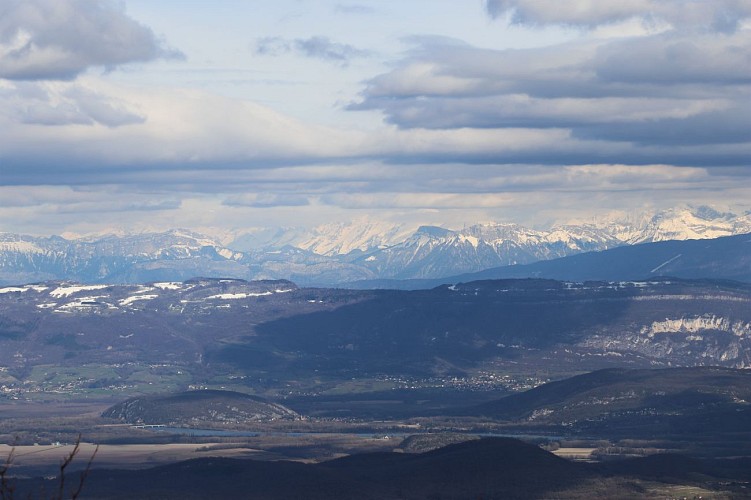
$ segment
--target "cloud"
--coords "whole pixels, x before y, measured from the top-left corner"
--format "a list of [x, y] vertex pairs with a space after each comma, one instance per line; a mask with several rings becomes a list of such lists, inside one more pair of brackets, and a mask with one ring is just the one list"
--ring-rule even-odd
[[[730, 137], [730, 126], [718, 129], [718, 140], [701, 139], [700, 121], [714, 111], [726, 112], [727, 102], [719, 98], [684, 102], [682, 111], [669, 98], [640, 101], [628, 98], [552, 100], [494, 96], [479, 98], [474, 108], [467, 108], [470, 97], [398, 98], [403, 109], [425, 105], [421, 112], [448, 116], [441, 129], [422, 126], [438, 119], [415, 115], [413, 123], [364, 131], [320, 126], [296, 120], [260, 105], [194, 90], [145, 88], [107, 83], [92, 77], [83, 77], [73, 82], [0, 82], [0, 161], [3, 171], [1, 185], [120, 185], [199, 193], [256, 193], [261, 185], [272, 194], [297, 193], [326, 194], [336, 191], [400, 190], [399, 184], [434, 186], [442, 179], [441, 189], [456, 189], [470, 178], [486, 180], [503, 165], [577, 165], [593, 163], [644, 165], [659, 163], [700, 167], [745, 165], [751, 149], [742, 136], [748, 128], [738, 126], [734, 144], [723, 144], [721, 139]], [[681, 121], [685, 116], [696, 116], [696, 136], [681, 141], [647, 132], [634, 139], [640, 128], [623, 128], [640, 120], [656, 122], [651, 130], [659, 130], [665, 116]], [[502, 108], [519, 107], [506, 126], [500, 126], [494, 110], [500, 101]], [[251, 204], [289, 203], [289, 197], [266, 200], [246, 199]], [[31, 107], [40, 106], [58, 113], [47, 116]], [[743, 125], [743, 114], [738, 112], [735, 125]], [[488, 126], [477, 125], [483, 112]], [[80, 98], [91, 104], [88, 108], [79, 103]]]
[[32, 210], [44, 214], [95, 214], [125, 212], [145, 212], [170, 211], [179, 209], [182, 204], [181, 199], [172, 193], [160, 192], [136, 192], [124, 190], [110, 186], [100, 186], [96, 189], [82, 189], [69, 186], [24, 186], [23, 190], [10, 186], [0, 186], [0, 196], [3, 200], [3, 207], [6, 211], [11, 210]]
[[261, 55], [278, 56], [291, 52], [292, 45], [288, 40], [281, 37], [261, 37], [256, 40], [255, 47], [255, 53]]
[[323, 197], [322, 201], [327, 204], [349, 209], [385, 209], [390, 208], [413, 209], [439, 208], [444, 209], [495, 208], [513, 206], [518, 203], [518, 197], [505, 193], [460, 194], [450, 193], [431, 193], [409, 192], [407, 193], [344, 193]]
[[367, 15], [375, 13], [376, 11], [373, 7], [361, 4], [338, 4], [334, 7], [334, 11], [338, 13], [349, 14], [363, 15]]
[[294, 53], [304, 57], [324, 60], [345, 65], [349, 63], [352, 59], [370, 56], [369, 51], [359, 49], [349, 44], [335, 42], [324, 36], [315, 36], [305, 39], [299, 38], [291, 40], [279, 37], [263, 37], [256, 40], [255, 52], [260, 55], [278, 56], [289, 53]]
[[731, 35], [698, 35], [684, 36], [670, 33], [611, 42], [598, 47], [592, 61], [597, 79], [604, 83], [647, 84], [664, 85], [711, 84], [731, 85], [751, 83], [751, 35], [748, 30]]
[[[747, 171], [738, 173], [663, 165], [640, 166], [608, 164], [561, 166], [539, 165], [469, 165], [463, 164], [385, 165], [365, 164], [314, 166], [231, 172], [217, 185], [206, 185], [213, 179], [205, 172], [201, 173], [203, 191], [183, 188], [182, 177], [163, 172], [164, 178], [155, 183], [143, 176], [137, 184], [101, 185], [73, 189], [69, 186], [0, 186], [0, 226], [5, 231], [59, 234], [63, 229], [80, 233], [108, 231], [119, 229], [135, 231], [158, 230], [174, 227], [190, 227], [203, 232], [205, 228], [245, 228], [249, 225], [298, 225], [317, 224], [324, 220], [352, 220], [352, 209], [415, 224], [448, 224], [450, 228], [485, 220], [505, 220], [535, 224], [572, 217], [585, 217], [611, 209], [629, 210], [646, 203], [666, 207], [686, 202], [687, 192], [695, 203], [738, 203], [747, 210], [751, 189]], [[281, 204], [287, 195], [300, 196], [297, 184], [302, 179], [309, 205]], [[258, 193], [277, 203], [271, 211], [253, 201]], [[253, 182], [246, 183], [248, 173], [254, 176]]]
[[626, 2], [619, 0], [571, 0], [564, 2], [556, 0], [487, 0], [486, 7], [488, 14], [494, 18], [510, 15], [512, 22], [520, 24], [537, 25], [548, 25], [553, 24], [592, 28], [600, 25], [616, 23], [636, 18], [646, 23], [668, 22], [675, 29], [709, 30], [729, 33], [735, 31], [743, 20], [751, 16], [751, 4], [743, 0], [630, 0]]
[[[551, 162], [557, 153], [560, 163], [584, 163], [611, 155], [611, 161], [636, 163], [660, 161], [692, 162], [686, 153], [696, 145], [739, 144], [744, 152], [751, 148], [751, 103], [748, 98], [751, 82], [751, 30], [741, 30], [729, 35], [663, 33], [649, 36], [611, 40], [584, 40], [556, 46], [522, 50], [491, 50], [437, 40], [418, 40], [419, 45], [394, 69], [367, 82], [361, 101], [350, 106], [352, 110], [380, 110], [388, 122], [404, 129], [441, 129], [445, 130], [494, 129], [566, 130], [571, 133], [562, 142], [543, 146], [550, 154], [530, 158], [516, 157], [507, 161]], [[706, 155], [701, 164], [725, 164], [734, 150], [725, 148]], [[578, 146], [582, 155], [570, 157], [560, 146], [568, 143]], [[659, 151], [641, 146], [672, 147], [686, 146], [684, 153], [676, 149]], [[599, 146], [573, 143], [571, 139], [602, 142]], [[746, 164], [741, 155], [730, 161]]]
[[642, 197], [645, 192], [664, 192], [719, 188], [727, 186], [727, 179], [713, 179], [705, 169], [676, 167], [668, 165], [650, 165], [638, 166], [626, 165], [595, 164], [559, 167], [527, 165], [465, 169], [465, 178], [455, 177], [420, 183], [417, 178], [426, 174], [424, 170], [412, 174], [406, 173], [400, 182], [395, 180], [384, 190], [363, 189], [353, 192], [342, 191], [321, 196], [320, 202], [349, 209], [422, 208], [458, 209], [475, 208], [496, 208], [537, 205], [547, 197], [585, 197], [587, 193], [639, 193]]
[[181, 206], [181, 201], [176, 199], [160, 200], [146, 200], [135, 202], [124, 197], [119, 197], [119, 199], [102, 202], [86, 202], [61, 205], [56, 208], [55, 212], [59, 214], [78, 214], [87, 213], [92, 214], [132, 212], [154, 212], [178, 210]]
[[245, 194], [232, 196], [223, 201], [222, 204], [231, 207], [252, 207], [261, 208], [284, 207], [293, 207], [306, 206], [310, 204], [308, 197], [302, 195], [283, 193], [258, 193], [256, 194]]
[[127, 63], [148, 61], [164, 57], [170, 58], [183, 57], [180, 52], [165, 46], [150, 29], [127, 16], [122, 5], [108, 0], [9, 0], [4, 3], [0, 17], [0, 78], [16, 80], [41, 80], [72, 79], [89, 68], [97, 66], [111, 68]]
[[742, 101], [735, 105], [722, 110], [694, 114], [685, 118], [660, 118], [653, 120], [627, 121], [610, 123], [606, 126], [589, 125], [577, 127], [574, 131], [575, 137], [613, 141], [621, 141], [662, 146], [700, 144], [737, 144], [746, 145], [751, 144], [751, 105], [743, 105]]
[[101, 125], [112, 128], [128, 125], [143, 123], [146, 118], [134, 109], [129, 107], [116, 97], [107, 96], [82, 86], [61, 86], [54, 84], [35, 82], [24, 82], [16, 84], [14, 91], [0, 91], [0, 102], [5, 97], [4, 101], [16, 120], [25, 124], [54, 126], [77, 125]]
[[[363, 130], [322, 126], [294, 119], [268, 107], [199, 90], [129, 86], [88, 74], [73, 81], [0, 81], [0, 186], [16, 186], [20, 197], [32, 187], [84, 186], [94, 189], [116, 186], [123, 191], [109, 192], [107, 199], [48, 202], [38, 213], [53, 214], [48, 226], [78, 214], [105, 212], [99, 208], [111, 200], [116, 210], [137, 213], [130, 219], [150, 224], [151, 216], [169, 225], [192, 225], [191, 216], [205, 224], [242, 221], [264, 207], [264, 218], [279, 213], [312, 218], [342, 210], [398, 210], [410, 217], [419, 210], [469, 210], [472, 214], [518, 212], [543, 204], [588, 206], [636, 203], [657, 195], [666, 202], [685, 196], [742, 200], [749, 195], [751, 140], [749, 121], [749, 31], [739, 30], [731, 34], [665, 32], [628, 38], [582, 39], [562, 45], [522, 50], [486, 50], [452, 39], [432, 37], [410, 38], [413, 48], [388, 71], [367, 81], [361, 101], [350, 108], [380, 111], [388, 123]], [[339, 59], [314, 52], [338, 45], [331, 41], [311, 46], [307, 55], [294, 39], [271, 38], [258, 40], [258, 53]], [[10, 205], [0, 215], [12, 224], [34, 220], [33, 207]], [[156, 193], [153, 198], [130, 196], [143, 190]], [[618, 193], [619, 200], [609, 200], [604, 193]]]
[[[61, 227], [83, 230], [126, 224], [132, 227], [237, 226], [260, 220], [287, 224], [349, 217], [348, 209], [395, 215], [410, 220], [469, 222], [494, 218], [528, 220], [612, 208], [626, 209], [647, 202], [667, 204], [724, 200], [746, 204], [751, 194], [751, 101], [751, 32], [738, 24], [744, 9], [731, 2], [690, 2], [684, 15], [650, 0], [630, 2], [572, 2], [568, 13], [557, 2], [544, 12], [534, 10], [533, 2], [494, 2], [496, 15], [534, 25], [563, 24], [584, 27], [568, 43], [521, 50], [495, 50], [444, 37], [408, 37], [410, 49], [363, 84], [361, 98], [348, 109], [368, 111], [362, 127], [326, 126], [297, 119], [261, 104], [197, 89], [126, 85], [118, 75], [97, 75], [85, 70], [168, 56], [164, 43], [113, 3], [64, 0], [3, 3], [12, 7], [0, 21], [0, 229], [34, 227], [57, 233]], [[371, 53], [332, 38], [291, 32], [254, 41], [257, 55], [285, 57], [299, 65], [306, 58], [343, 67]], [[724, 28], [714, 21], [706, 25], [691, 20], [700, 4], [715, 16], [721, 4], [729, 9]], [[331, 4], [341, 20], [353, 21], [344, 14], [369, 14], [366, 10]], [[34, 10], [56, 15], [37, 19], [28, 13]], [[369, 68], [365, 64], [352, 73], [356, 79]], [[232, 76], [246, 82], [256, 72]], [[111, 33], [124, 33], [122, 38], [104, 39]], [[354, 115], [342, 123], [357, 123]]]
[[295, 46], [297, 50], [308, 57], [316, 58], [339, 62], [346, 62], [353, 58], [368, 56], [368, 51], [358, 49], [351, 45], [333, 42], [328, 37], [316, 36], [306, 39], [299, 39], [295, 40]]
[[[0, 161], [3, 173], [0, 184], [69, 184], [78, 185], [124, 183], [190, 184], [199, 191], [217, 184], [230, 188], [237, 181], [235, 172], [278, 168], [285, 165], [314, 165], [323, 161], [334, 161], [371, 153], [366, 134], [305, 123], [261, 105], [194, 90], [167, 88], [158, 89], [114, 84], [92, 77], [82, 77], [73, 82], [0, 82]], [[187, 173], [175, 178], [177, 171]]]

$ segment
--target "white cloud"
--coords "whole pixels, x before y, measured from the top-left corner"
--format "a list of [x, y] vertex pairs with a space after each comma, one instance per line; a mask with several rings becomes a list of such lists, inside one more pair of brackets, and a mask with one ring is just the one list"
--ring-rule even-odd
[[130, 62], [151, 60], [161, 57], [182, 57], [178, 51], [166, 48], [150, 29], [127, 16], [121, 4], [108, 0], [8, 0], [3, 3], [0, 19], [0, 78], [19, 80], [71, 79], [92, 66], [110, 68]]
[[[586, 40], [555, 46], [523, 50], [492, 50], [428, 40], [392, 70], [369, 80], [361, 102], [352, 105], [351, 109], [381, 110], [389, 122], [406, 129], [438, 128], [445, 129], [569, 129], [572, 138], [664, 146], [734, 143], [751, 144], [751, 102], [748, 97], [751, 80], [751, 30], [742, 30], [731, 35], [719, 34], [682, 35], [673, 32], [633, 38]], [[613, 156], [613, 160], [621, 162], [637, 161], [626, 157]], [[559, 150], [558, 145], [551, 142], [544, 149]], [[619, 155], [618, 147], [613, 145], [612, 154]], [[587, 161], [583, 155], [576, 161]], [[734, 160], [743, 164], [743, 157]]]
[[280, 56], [291, 52], [307, 58], [319, 59], [339, 64], [346, 65], [353, 59], [369, 56], [371, 52], [357, 48], [352, 45], [333, 41], [329, 38], [324, 36], [313, 36], [308, 38], [287, 39], [280, 37], [261, 37], [256, 40], [255, 53], [259, 55]]
[[[75, 82], [27, 83], [0, 91], [0, 123], [7, 132], [0, 137], [0, 154], [4, 159], [8, 171], [45, 173], [64, 172], [65, 165], [74, 165], [77, 170], [88, 171], [87, 175], [108, 173], [103, 168], [108, 165], [150, 169], [157, 165], [207, 169], [238, 163], [244, 166], [264, 166], [331, 156], [336, 157], [347, 152], [350, 134], [300, 122], [260, 105], [187, 89], [156, 89], [108, 84], [97, 78], [82, 78]], [[31, 105], [45, 107], [51, 116], [45, 122], [31, 112]], [[21, 91], [35, 96], [24, 99]], [[55, 164], [49, 163], [48, 158], [56, 158]], [[124, 169], [120, 174], [129, 175]]]
[[743, 20], [751, 16], [751, 4], [744, 0], [628, 0], [568, 0], [564, 2], [557, 0], [486, 0], [487, 11], [493, 17], [511, 15], [512, 22], [535, 25], [560, 24], [585, 27], [589, 28], [636, 18], [648, 23], [666, 22], [678, 29], [701, 29], [725, 32], [734, 31]]
[[234, 207], [252, 207], [261, 208], [306, 206], [310, 204], [310, 199], [306, 196], [297, 194], [281, 193], [265, 193], [255, 193], [230, 196], [223, 203], [223, 205]]
[[[347, 218], [350, 209], [420, 220], [474, 222], [479, 219], [553, 217], [557, 211], [586, 212], [602, 207], [627, 208], [652, 200], [656, 203], [748, 199], [751, 149], [749, 86], [751, 82], [751, 32], [741, 26], [747, 2], [687, 2], [682, 13], [675, 1], [593, 2], [535, 2], [523, 0], [488, 2], [492, 14], [536, 27], [489, 22], [476, 5], [477, 23], [454, 22], [436, 11], [432, 32], [453, 36], [411, 37], [407, 20], [422, 13], [415, 7], [390, 7], [390, 14], [406, 14], [399, 24], [390, 24], [388, 15], [364, 16], [373, 9], [326, 6], [328, 38], [313, 36], [309, 5], [297, 4], [301, 17], [235, 21], [215, 40], [204, 45], [184, 20], [201, 18], [195, 11], [174, 21], [181, 29], [169, 32], [191, 49], [191, 70], [168, 63], [99, 74], [86, 70], [163, 57], [167, 50], [150, 29], [130, 18], [117, 3], [76, 0], [10, 1], [12, 16], [0, 19], [0, 227], [71, 227], [78, 231], [121, 224], [131, 227], [236, 226]], [[130, 4], [159, 31], [170, 24], [153, 22], [171, 8]], [[326, 110], [310, 101], [331, 103], [349, 100], [364, 77], [362, 102], [344, 109]], [[465, 36], [484, 48], [457, 39], [469, 25], [488, 32]], [[248, 57], [248, 36], [257, 36], [255, 49], [260, 57]], [[539, 47], [519, 50], [493, 50], [495, 44]], [[260, 79], [276, 89], [269, 95], [258, 90]], [[504, 39], [522, 32], [532, 43]], [[294, 81], [299, 87], [279, 86], [271, 80]], [[552, 23], [585, 29], [539, 28]], [[333, 19], [346, 20], [346, 29], [337, 30]], [[220, 23], [201, 25], [205, 36]], [[413, 46], [396, 56], [406, 38]], [[34, 18], [34, 9], [55, 14]], [[334, 63], [326, 73], [317, 61]], [[391, 45], [372, 42], [389, 35]], [[566, 39], [567, 43], [552, 46], [546, 41]], [[383, 60], [390, 53], [401, 60]]]

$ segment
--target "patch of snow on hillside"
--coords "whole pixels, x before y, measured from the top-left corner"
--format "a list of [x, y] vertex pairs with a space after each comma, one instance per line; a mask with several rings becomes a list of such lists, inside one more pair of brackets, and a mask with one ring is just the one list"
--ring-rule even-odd
[[22, 293], [28, 291], [33, 290], [37, 292], [47, 291], [48, 287], [37, 285], [27, 285], [23, 287], [10, 287], [0, 288], [0, 294], [3, 294], [16, 292], [20, 292]]
[[227, 293], [214, 295], [206, 297], [206, 299], [234, 300], [238, 299], [242, 299], [252, 297], [268, 296], [274, 294], [270, 290], [265, 292], [253, 293], [254, 292], [244, 293]]
[[[226, 293], [224, 294], [219, 294], [206, 297], [208, 299], [234, 300], [239, 299], [247, 298], [249, 294], [243, 293]], [[268, 292], [269, 296], [272, 292]]]
[[125, 306], [130, 304], [136, 301], [145, 300], [150, 300], [154, 299], [158, 297], [158, 295], [152, 294], [145, 294], [143, 295], [137, 295], [129, 297], [123, 299], [119, 302], [121, 306]]
[[153, 283], [153, 286], [160, 289], [165, 290], [178, 290], [182, 288], [182, 283], [178, 282], [160, 282], [158, 283]]
[[477, 237], [471, 236], [460, 235], [460, 241], [462, 242], [466, 242], [471, 243], [472, 247], [477, 248], [479, 244], [479, 240]]
[[81, 285], [77, 286], [61, 286], [50, 292], [50, 296], [57, 297], [57, 298], [70, 296], [72, 294], [77, 293], [83, 291], [90, 291], [103, 289], [108, 287], [108, 285]]
[[218, 247], [218, 242], [206, 236], [182, 229], [175, 229], [168, 232], [170, 234], [175, 237], [189, 240], [194, 244], [182, 245], [175, 245], [175, 247], [195, 248], [206, 247]]
[[232, 250], [225, 248], [220, 248], [216, 250], [218, 254], [226, 259], [230, 260], [231, 259], [238, 259], [243, 256], [242, 255], [241, 253], [237, 253], [232, 251]]
[[98, 299], [106, 298], [107, 297], [99, 295], [101, 296], [87, 296], [78, 298], [68, 303], [61, 305], [54, 312], [89, 311], [93, 308], [99, 308], [103, 306], [112, 307], [108, 304], [99, 302]]

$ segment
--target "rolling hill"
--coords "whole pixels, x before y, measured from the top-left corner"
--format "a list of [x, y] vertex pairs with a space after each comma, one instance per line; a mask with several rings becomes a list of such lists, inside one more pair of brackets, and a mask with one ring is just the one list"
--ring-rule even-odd
[[463, 414], [486, 416], [501, 420], [520, 422], [540, 427], [549, 426], [592, 435], [662, 437], [690, 436], [697, 440], [704, 439], [708, 434], [714, 441], [734, 436], [741, 442], [747, 440], [751, 431], [751, 371], [713, 367], [689, 367], [650, 370], [646, 369], [605, 369], [550, 383], [465, 410]]
[[301, 418], [298, 414], [286, 407], [254, 396], [231, 391], [209, 390], [195, 390], [173, 394], [162, 394], [143, 396], [132, 398], [111, 407], [102, 414], [103, 417], [115, 419], [132, 424], [183, 426], [199, 427], [220, 424], [231, 424], [280, 420], [291, 420]]

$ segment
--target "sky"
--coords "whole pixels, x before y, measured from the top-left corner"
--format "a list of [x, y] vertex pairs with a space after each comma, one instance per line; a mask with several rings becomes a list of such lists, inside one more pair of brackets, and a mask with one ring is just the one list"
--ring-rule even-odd
[[157, 231], [180, 227], [221, 235], [270, 226], [303, 227], [368, 218], [406, 224], [432, 224], [454, 227], [487, 221], [516, 222], [534, 227], [607, 214], [704, 204], [736, 210], [751, 210], [751, 0], [420, 0], [404, 1], [223, 0], [0, 0], [0, 231], [40, 235]]

